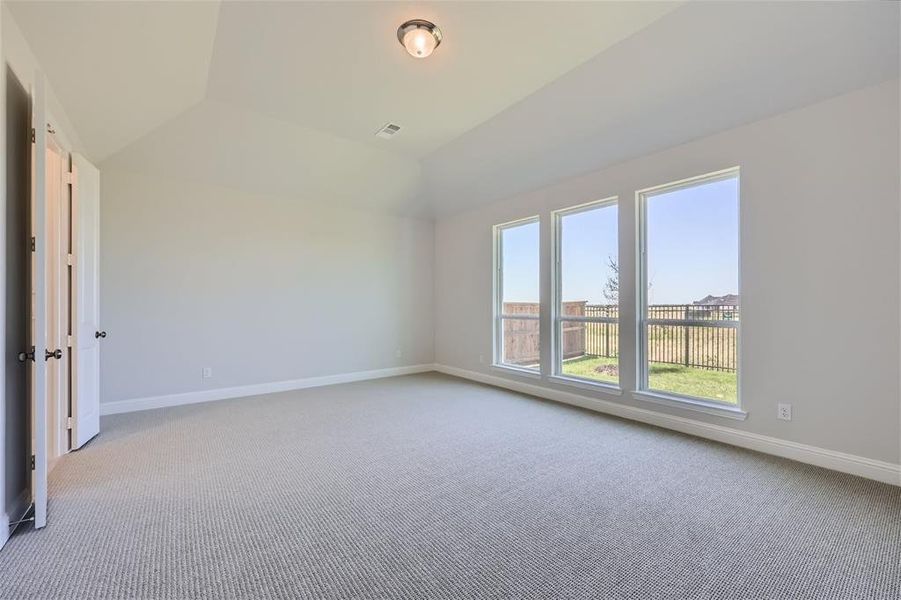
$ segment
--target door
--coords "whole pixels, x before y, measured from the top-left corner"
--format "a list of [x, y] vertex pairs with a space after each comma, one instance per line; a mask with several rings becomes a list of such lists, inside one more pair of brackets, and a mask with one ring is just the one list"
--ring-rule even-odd
[[[5, 429], [5, 454], [6, 484], [4, 505], [9, 521], [14, 522], [23, 518], [32, 501], [31, 478], [32, 433], [31, 426], [31, 402], [29, 394], [31, 327], [30, 317], [32, 292], [30, 281], [32, 256], [30, 224], [31, 150], [31, 103], [29, 91], [8, 68], [5, 73], [6, 83], [6, 213], [5, 232], [6, 264], [5, 273], [6, 315], [5, 392], [6, 410], [3, 425]], [[8, 533], [0, 529], [0, 547]], [[0, 519], [0, 527], [6, 525]]]
[[98, 169], [80, 155], [73, 153], [71, 182], [72, 198], [72, 251], [74, 255], [71, 272], [73, 340], [73, 362], [71, 371], [72, 383], [71, 389], [72, 449], [77, 449], [99, 433], [100, 399], [99, 393], [100, 341], [107, 335], [99, 329], [99, 224], [100, 178]]
[[32, 410], [32, 498], [34, 506], [34, 527], [39, 528], [46, 526], [47, 514], [47, 404], [46, 360], [50, 359], [47, 351], [46, 270], [46, 189], [47, 125], [43, 74], [37, 72], [32, 92], [31, 123], [32, 127], [31, 180], [31, 235], [32, 245], [31, 278], [30, 345], [33, 353], [29, 361], [29, 393]]
[[44, 206], [46, 225], [45, 246], [45, 286], [47, 318], [46, 323], [46, 347], [52, 351], [60, 348], [64, 355], [61, 360], [51, 359], [46, 361], [47, 403], [47, 449], [50, 472], [55, 461], [70, 448], [70, 432], [68, 426], [70, 386], [69, 371], [70, 354], [67, 344], [70, 331], [69, 289], [69, 237], [70, 225], [69, 216], [70, 198], [68, 181], [69, 175], [69, 156], [56, 141], [53, 129], [49, 125], [47, 138], [46, 167], [46, 201]]

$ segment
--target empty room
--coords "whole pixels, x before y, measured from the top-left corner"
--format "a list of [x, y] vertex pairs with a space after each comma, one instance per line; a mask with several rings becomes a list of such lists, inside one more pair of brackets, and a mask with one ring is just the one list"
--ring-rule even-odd
[[898, 600], [901, 588], [901, 3], [873, 1], [167, 1], [1, 0], [0, 5], [0, 104], [2, 301], [0, 599], [597, 599]]

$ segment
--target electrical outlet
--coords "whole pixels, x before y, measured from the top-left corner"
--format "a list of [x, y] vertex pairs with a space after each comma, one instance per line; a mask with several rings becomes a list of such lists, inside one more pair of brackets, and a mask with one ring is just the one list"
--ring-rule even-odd
[[792, 420], [792, 408], [791, 404], [779, 403], [777, 409], [777, 418], [781, 420], [790, 421]]
[[402, 358], [402, 354], [403, 356], [402, 350], [398, 348], [395, 352], [395, 357], [398, 358]]
[[202, 370], [202, 377], [203, 379], [212, 378], [213, 374], [212, 367], [204, 367]]
[[482, 355], [480, 354], [478, 358], [480, 364], [484, 364], [485, 362], [485, 360], [484, 355]]

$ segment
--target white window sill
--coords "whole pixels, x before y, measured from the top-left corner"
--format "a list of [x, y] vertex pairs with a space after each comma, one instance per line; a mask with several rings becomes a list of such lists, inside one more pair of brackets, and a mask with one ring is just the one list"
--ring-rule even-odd
[[490, 369], [505, 373], [535, 379], [540, 379], [541, 375], [539, 371], [514, 366], [499, 364], [492, 364]]
[[561, 375], [550, 375], [547, 380], [553, 383], [575, 387], [588, 390], [602, 392], [610, 395], [621, 396], [623, 392], [621, 388], [612, 384], [591, 381], [586, 379]]
[[632, 393], [633, 398], [637, 400], [680, 409], [690, 410], [742, 421], [747, 418], [747, 413], [736, 406], [731, 406], [713, 402], [648, 391], [636, 391]]

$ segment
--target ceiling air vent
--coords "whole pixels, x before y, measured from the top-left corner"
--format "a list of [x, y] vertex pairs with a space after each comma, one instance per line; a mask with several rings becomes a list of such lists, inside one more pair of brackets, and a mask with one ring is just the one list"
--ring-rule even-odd
[[377, 131], [375, 135], [380, 138], [385, 139], [389, 139], [399, 132], [400, 126], [396, 124], [389, 122], [382, 127]]

